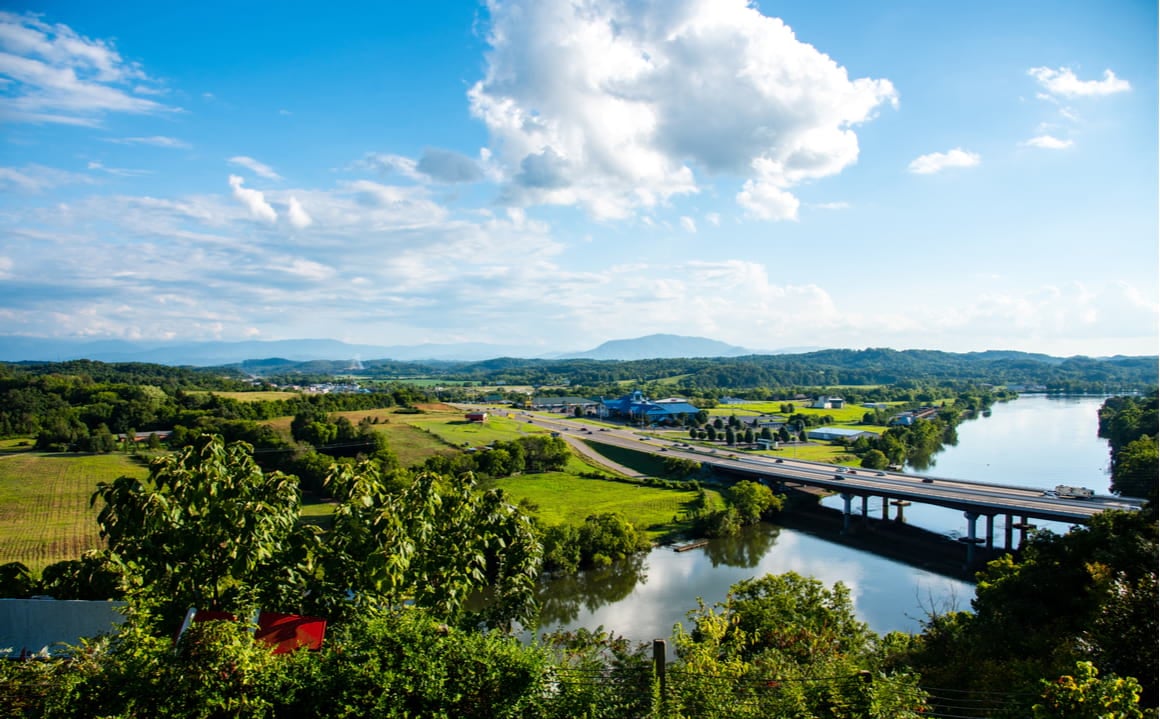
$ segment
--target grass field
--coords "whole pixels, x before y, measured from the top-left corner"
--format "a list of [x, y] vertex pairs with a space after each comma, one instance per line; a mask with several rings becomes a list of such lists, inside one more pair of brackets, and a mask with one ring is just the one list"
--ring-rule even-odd
[[[544, 473], [506, 478], [496, 482], [496, 486], [501, 488], [517, 501], [526, 500], [536, 507], [533, 513], [548, 525], [565, 523], [579, 525], [588, 515], [618, 511], [654, 539], [666, 534], [688, 530], [692, 524], [682, 517], [696, 497], [695, 491], [668, 490], [626, 483], [582, 478], [563, 473]], [[722, 506], [723, 501], [715, 491], [707, 490], [713, 506]]]
[[[245, 402], [270, 401], [292, 399], [298, 397], [302, 393], [290, 391], [255, 391], [251, 392], [239, 391], [220, 391], [212, 393], [219, 396]], [[195, 391], [187, 392], [192, 395], [201, 394], [209, 394], [212, 392], [206, 391]]]
[[[809, 416], [819, 416], [828, 415], [834, 418], [835, 424], [858, 423], [870, 409], [856, 405], [848, 406], [838, 409], [814, 409], [802, 406], [801, 402], [794, 402], [794, 412]], [[713, 416], [727, 416], [735, 414], [739, 417], [766, 414], [779, 414], [782, 402], [755, 402], [720, 406], [707, 411]]]
[[54, 562], [78, 558], [83, 551], [101, 547], [96, 518], [100, 507], [89, 508], [89, 501], [99, 481], [111, 481], [122, 475], [145, 477], [149, 470], [123, 454], [89, 455], [30, 453], [0, 457], [0, 564], [15, 561], [22, 562], [35, 572]]

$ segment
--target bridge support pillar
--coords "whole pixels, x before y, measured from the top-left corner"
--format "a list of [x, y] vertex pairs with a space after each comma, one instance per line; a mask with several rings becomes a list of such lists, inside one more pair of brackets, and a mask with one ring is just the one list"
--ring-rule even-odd
[[868, 495], [863, 495], [861, 498], [861, 514], [864, 521], [865, 521], [868, 515]]
[[976, 523], [979, 515], [973, 512], [964, 512], [964, 517], [968, 520], [967, 552], [967, 562], [968, 566], [972, 565], [974, 561], [974, 555], [977, 538], [977, 527]]
[[986, 529], [985, 546], [988, 550], [993, 549], [994, 517], [994, 515], [988, 514], [986, 517]]
[[1013, 515], [1007, 513], [1006, 518], [1004, 536], [1005, 543], [1004, 547], [1007, 552], [1011, 552], [1013, 548], [1012, 546], [1013, 534], [1013, 522], [1014, 520]]
[[1027, 532], [1029, 528], [1033, 528], [1035, 526], [1030, 524], [1026, 516], [1020, 516], [1020, 522], [1017, 526], [1019, 529], [1019, 545], [1020, 549], [1024, 546], [1027, 536]]
[[882, 515], [882, 520], [886, 522], [889, 518], [889, 501], [887, 497], [883, 496], [882, 499], [881, 511]]
[[905, 523], [904, 508], [912, 503], [906, 500], [905, 500], [893, 500], [889, 503], [897, 508], [895, 521], [901, 523]]
[[851, 503], [854, 495], [847, 493], [843, 493], [840, 495], [844, 502], [843, 517], [843, 526], [842, 533], [845, 534], [849, 531], [850, 518], [851, 512]]

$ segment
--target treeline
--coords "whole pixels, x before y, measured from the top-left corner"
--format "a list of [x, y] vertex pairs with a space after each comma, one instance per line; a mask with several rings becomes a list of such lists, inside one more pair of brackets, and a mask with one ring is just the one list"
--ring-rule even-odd
[[277, 417], [313, 412], [333, 412], [404, 406], [431, 399], [423, 389], [397, 383], [371, 393], [299, 394], [289, 399], [246, 401], [220, 395], [215, 392], [253, 389], [250, 385], [211, 372], [143, 364], [107, 365], [97, 362], [78, 361], [58, 364], [0, 365], [0, 436], [33, 436], [39, 449], [59, 451], [110, 451], [113, 447], [112, 435], [174, 430], [198, 433], [207, 431], [247, 440], [259, 447], [268, 447], [273, 438], [252, 423]]
[[1160, 456], [1157, 445], [1158, 431], [1157, 407], [1158, 397], [1155, 391], [1145, 396], [1126, 396], [1112, 397], [1105, 401], [1099, 412], [1099, 435], [1109, 441], [1112, 464], [1111, 490], [1126, 496], [1148, 498], [1155, 502], [1160, 478], [1158, 471]]
[[[471, 363], [404, 363], [389, 361], [367, 361], [355, 375], [371, 378], [421, 376], [482, 383], [543, 386], [568, 385], [615, 391], [618, 382], [676, 378], [668, 387], [686, 394], [719, 390], [806, 388], [846, 385], [895, 385], [908, 381], [932, 385], [947, 383], [1041, 385], [1054, 392], [1100, 392], [1123, 389], [1145, 389], [1155, 385], [1158, 368], [1157, 357], [1063, 358], [1016, 352], [953, 353], [921, 350], [866, 349], [862, 350], [832, 350], [790, 355], [759, 355], [735, 358], [656, 359], [627, 361], [514, 359], [501, 358]], [[279, 376], [292, 377], [285, 365], [278, 366]], [[301, 365], [318, 373], [319, 364]], [[330, 372], [347, 371], [336, 366]]]

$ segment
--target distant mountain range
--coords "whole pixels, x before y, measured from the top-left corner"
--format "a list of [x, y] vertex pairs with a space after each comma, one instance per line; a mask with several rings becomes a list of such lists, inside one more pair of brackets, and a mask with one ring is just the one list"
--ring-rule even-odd
[[585, 352], [545, 354], [542, 349], [481, 343], [428, 344], [387, 346], [354, 344], [322, 339], [224, 342], [181, 342], [63, 339], [13, 335], [0, 337], [0, 361], [58, 361], [85, 359], [107, 362], [139, 362], [183, 366], [218, 366], [274, 357], [299, 362], [317, 360], [360, 361], [387, 359], [399, 361], [477, 361], [499, 357], [618, 360], [697, 357], [732, 357], [756, 354], [779, 354], [804, 352], [820, 348], [796, 348], [773, 351], [752, 350], [705, 338], [662, 334], [656, 334], [633, 339], [612, 340]]

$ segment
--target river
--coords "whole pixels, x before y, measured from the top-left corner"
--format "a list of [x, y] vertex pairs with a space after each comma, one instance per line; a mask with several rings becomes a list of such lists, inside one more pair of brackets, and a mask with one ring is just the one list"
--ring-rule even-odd
[[[928, 613], [970, 608], [973, 585], [780, 526], [761, 525], [733, 538], [713, 540], [707, 546], [679, 554], [665, 547], [609, 568], [555, 579], [542, 587], [540, 600], [543, 606], [540, 631], [601, 627], [637, 642], [669, 637], [676, 622], [688, 624], [686, 616], [701, 597], [709, 605], [723, 600], [730, 586], [743, 578], [792, 571], [832, 584], [839, 581], [849, 587], [857, 615], [879, 634], [894, 630], [916, 632]], [[938, 453], [924, 474], [1049, 489], [1061, 484], [1085, 486], [1106, 494], [1108, 487], [1108, 446], [1096, 433], [1102, 397], [1053, 397], [1032, 394], [994, 407], [990, 415], [959, 424], [957, 444]], [[906, 509], [907, 523], [956, 537], [967, 532], [962, 512], [914, 504]], [[1043, 527], [1066, 532], [1067, 526], [1049, 522]], [[832, 496], [823, 503], [840, 508], [841, 501]], [[1001, 542], [1002, 523], [996, 522], [995, 532]]]

